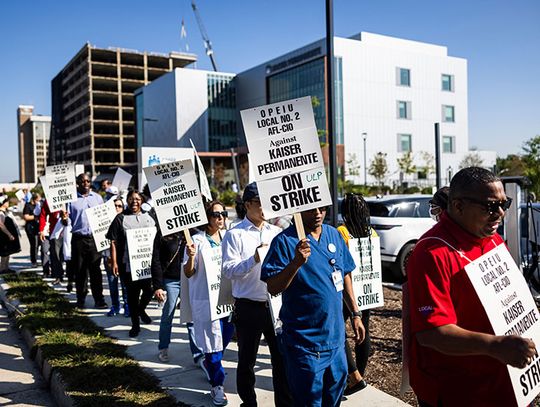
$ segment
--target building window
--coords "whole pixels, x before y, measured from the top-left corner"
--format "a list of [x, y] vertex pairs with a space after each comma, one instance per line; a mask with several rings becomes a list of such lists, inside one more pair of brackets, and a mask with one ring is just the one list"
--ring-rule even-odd
[[402, 119], [411, 119], [411, 102], [403, 101], [397, 101], [397, 118]]
[[412, 152], [412, 135], [410, 134], [398, 134], [398, 152], [402, 152], [406, 153], [408, 152]]
[[400, 86], [404, 86], [411, 87], [410, 82], [411, 84], [410, 77], [410, 69], [402, 68], [397, 67], [396, 71], [397, 75], [397, 84]]
[[444, 105], [443, 104], [442, 111], [443, 109], [442, 116], [443, 122], [455, 122], [455, 115], [454, 106]]
[[445, 153], [455, 153], [455, 137], [453, 136], [442, 136], [442, 152]]
[[452, 75], [446, 74], [442, 74], [441, 81], [442, 90], [444, 91], [448, 91], [453, 92], [454, 90], [454, 76]]

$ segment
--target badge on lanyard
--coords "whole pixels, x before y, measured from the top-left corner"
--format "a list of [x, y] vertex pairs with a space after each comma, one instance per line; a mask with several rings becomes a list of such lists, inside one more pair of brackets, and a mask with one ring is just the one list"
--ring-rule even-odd
[[337, 270], [332, 273], [332, 279], [335, 286], [337, 292], [339, 292], [343, 290], [344, 288], [342, 275], [340, 271]]

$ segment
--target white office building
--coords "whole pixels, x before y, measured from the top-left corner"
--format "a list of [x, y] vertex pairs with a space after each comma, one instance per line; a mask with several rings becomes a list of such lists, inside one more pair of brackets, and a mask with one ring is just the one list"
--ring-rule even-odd
[[[377, 180], [368, 173], [376, 153], [384, 152], [388, 170], [383, 183], [390, 185], [402, 182], [422, 186], [435, 185], [435, 123], [440, 123], [441, 183], [447, 184], [469, 151], [467, 88], [467, 60], [449, 55], [446, 47], [363, 32], [350, 38], [334, 38], [335, 67], [335, 131], [342, 176], [357, 184], [374, 184]], [[325, 109], [326, 56], [324, 39], [313, 43], [266, 62], [237, 75], [188, 69], [178, 69], [157, 79], [136, 92], [137, 130], [137, 146], [170, 147], [188, 147], [190, 137], [199, 151], [218, 151], [245, 144], [242, 126], [237, 113], [243, 109], [304, 96], [312, 96], [315, 119], [321, 143], [326, 143], [327, 113]], [[495, 152], [476, 152], [485, 167], [492, 168], [495, 163]], [[397, 162], [409, 153], [417, 170], [404, 171]]]
[[[368, 169], [377, 152], [385, 153], [389, 171], [384, 183], [388, 185], [401, 180], [433, 186], [435, 174], [425, 167], [434, 168], [435, 145], [434, 124], [440, 122], [441, 175], [443, 184], [459, 169], [459, 164], [469, 152], [467, 88], [467, 60], [449, 55], [446, 47], [363, 32], [350, 38], [334, 38], [335, 68], [335, 123], [337, 143], [344, 145], [345, 177], [355, 183], [365, 183], [364, 173], [369, 184], [376, 182], [366, 169], [365, 155]], [[309, 95], [315, 98], [314, 108], [317, 126], [321, 135], [321, 142], [325, 142], [326, 117], [325, 106], [325, 41], [320, 40], [239, 74], [236, 80], [238, 109]], [[397, 160], [409, 152], [417, 169], [416, 173], [404, 174], [399, 168]], [[483, 166], [492, 167], [495, 163], [495, 152], [482, 152]]]

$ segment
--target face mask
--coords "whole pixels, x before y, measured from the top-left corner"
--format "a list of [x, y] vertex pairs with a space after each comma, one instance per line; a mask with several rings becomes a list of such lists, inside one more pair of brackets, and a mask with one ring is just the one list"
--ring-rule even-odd
[[442, 212], [441, 208], [439, 206], [433, 205], [434, 206], [430, 206], [430, 217], [436, 222], [438, 222], [440, 218], [440, 216]]

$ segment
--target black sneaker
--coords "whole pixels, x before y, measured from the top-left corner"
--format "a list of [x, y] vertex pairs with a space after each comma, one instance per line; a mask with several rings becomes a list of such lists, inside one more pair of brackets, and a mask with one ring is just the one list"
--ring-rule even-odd
[[140, 314], [140, 318], [143, 323], [147, 324], [151, 324], [152, 320], [151, 319], [147, 314], [145, 311], [141, 311]]
[[109, 308], [106, 302], [104, 301], [96, 303], [95, 304], [95, 308], [98, 309], [107, 309]]
[[67, 284], [66, 289], [67, 293], [71, 293], [72, 291], [72, 289], [73, 287], [71, 282], [67, 282], [69, 283]]
[[140, 332], [140, 328], [134, 327], [130, 329], [129, 333], [129, 337], [133, 338], [138, 336]]

